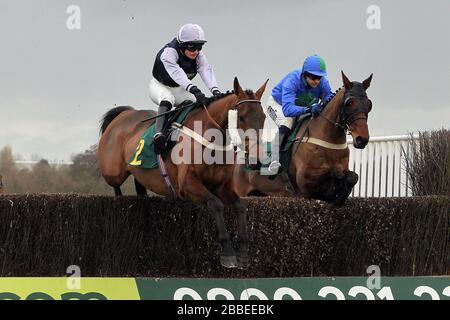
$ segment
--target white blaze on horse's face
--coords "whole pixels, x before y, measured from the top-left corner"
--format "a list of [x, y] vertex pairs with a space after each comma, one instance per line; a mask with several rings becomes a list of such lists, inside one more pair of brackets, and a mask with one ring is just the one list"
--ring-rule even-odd
[[237, 118], [237, 126], [239, 129], [239, 139], [244, 147], [246, 153], [246, 157], [251, 168], [256, 167], [261, 158], [259, 145], [260, 143], [264, 127], [265, 115], [258, 100], [250, 96], [248, 102], [241, 104], [238, 109]]
[[237, 78], [235, 78], [234, 85], [234, 92], [237, 97], [238, 101], [236, 105], [237, 111], [237, 128], [241, 130], [240, 139], [245, 147], [246, 154], [249, 164], [257, 166], [257, 164], [262, 155], [259, 155], [259, 148], [258, 147], [260, 143], [265, 120], [265, 114], [262, 108], [260, 100], [265, 90], [268, 80], [254, 93], [250, 90], [244, 91], [241, 87]]
[[237, 116], [238, 113], [237, 110], [229, 110], [228, 115], [228, 129], [230, 136], [231, 142], [236, 146], [240, 146], [242, 143], [239, 133], [238, 129]]

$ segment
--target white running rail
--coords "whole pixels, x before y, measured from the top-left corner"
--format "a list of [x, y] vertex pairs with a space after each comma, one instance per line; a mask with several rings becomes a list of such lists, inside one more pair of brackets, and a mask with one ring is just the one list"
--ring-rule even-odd
[[[359, 181], [355, 186], [351, 195], [354, 197], [398, 197], [411, 196], [409, 181], [407, 173], [409, 169], [405, 160], [405, 154], [409, 157], [411, 137], [410, 135], [400, 135], [396, 136], [371, 137], [368, 145], [363, 150], [354, 148], [352, 143], [352, 139], [348, 139], [350, 153], [349, 170], [356, 172], [359, 176]], [[418, 135], [413, 135], [413, 139], [418, 139]]]

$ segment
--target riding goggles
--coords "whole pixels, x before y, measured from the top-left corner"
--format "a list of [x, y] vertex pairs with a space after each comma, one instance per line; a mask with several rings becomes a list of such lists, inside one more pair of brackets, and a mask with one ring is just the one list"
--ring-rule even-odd
[[191, 52], [200, 51], [202, 50], [203, 44], [188, 44], [184, 45], [184, 48], [189, 51]]
[[319, 80], [323, 77], [322, 76], [318, 76], [310, 73], [306, 73], [306, 77], [307, 77], [314, 81], [315, 80]]

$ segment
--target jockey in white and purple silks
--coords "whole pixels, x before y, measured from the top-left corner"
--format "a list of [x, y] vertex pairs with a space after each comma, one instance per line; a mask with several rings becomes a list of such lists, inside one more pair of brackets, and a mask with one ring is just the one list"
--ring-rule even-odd
[[[179, 31], [178, 36], [160, 50], [156, 57], [153, 69], [153, 78], [150, 83], [149, 88], [150, 96], [151, 100], [159, 106], [158, 111], [158, 115], [166, 112], [180, 104], [186, 100], [195, 100], [203, 104], [206, 104], [206, 97], [191, 81], [198, 73], [207, 87], [213, 95], [220, 95], [216, 79], [212, 68], [208, 62], [202, 48], [206, 41], [202, 28], [196, 24], [185, 24]], [[163, 115], [156, 119], [156, 133], [153, 139], [155, 146], [155, 151], [159, 154], [164, 147], [166, 139], [162, 132], [167, 117]]]

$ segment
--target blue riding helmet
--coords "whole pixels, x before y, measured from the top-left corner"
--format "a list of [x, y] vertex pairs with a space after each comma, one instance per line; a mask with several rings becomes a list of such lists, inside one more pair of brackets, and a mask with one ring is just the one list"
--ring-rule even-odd
[[316, 54], [308, 57], [304, 61], [302, 73], [306, 71], [307, 72], [314, 75], [324, 77], [322, 76], [327, 76], [326, 67], [325, 61], [323, 60], [324, 59]]

